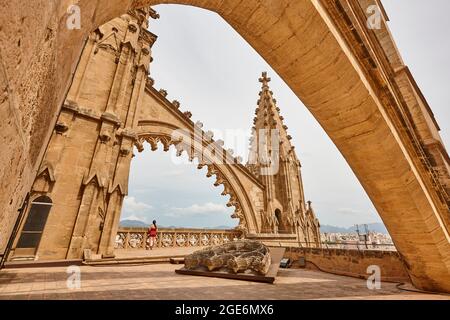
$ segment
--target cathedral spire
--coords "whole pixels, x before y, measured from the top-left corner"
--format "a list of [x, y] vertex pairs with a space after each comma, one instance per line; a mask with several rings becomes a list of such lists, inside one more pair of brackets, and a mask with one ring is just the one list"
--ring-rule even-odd
[[[280, 109], [277, 105], [277, 101], [274, 97], [269, 85], [271, 79], [266, 72], [263, 72], [259, 82], [263, 85], [259, 94], [260, 98], [257, 102], [257, 107], [255, 111], [255, 117], [253, 121], [252, 136], [250, 140], [250, 149], [248, 166], [255, 175], [260, 176], [261, 166], [267, 165], [267, 157], [271, 158], [272, 162], [275, 160], [278, 161], [287, 159], [291, 155], [298, 161], [294, 152], [294, 148], [291, 144], [291, 137], [287, 132], [288, 127], [283, 123], [284, 119], [280, 114]], [[273, 159], [276, 155], [279, 159]]]
[[301, 174], [301, 166], [291, 142], [291, 137], [287, 132], [287, 127], [284, 123], [284, 119], [277, 104], [269, 85], [271, 79], [265, 71], [259, 80], [262, 86], [257, 104], [250, 142], [250, 151], [247, 167], [262, 183], [265, 187], [265, 198], [267, 202], [263, 216], [263, 229], [270, 233], [285, 233], [296, 234], [299, 241], [308, 243], [317, 238], [318, 228], [313, 211], [308, 209], [306, 205]]

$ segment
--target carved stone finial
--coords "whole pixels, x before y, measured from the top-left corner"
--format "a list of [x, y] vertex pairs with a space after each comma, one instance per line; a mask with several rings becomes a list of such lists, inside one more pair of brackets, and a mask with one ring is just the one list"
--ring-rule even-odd
[[268, 84], [271, 80], [270, 76], [269, 78], [267, 72], [263, 72], [262, 75], [262, 77], [258, 80], [263, 84], [263, 88], [266, 87], [268, 87]]
[[185, 117], [187, 117], [189, 120], [192, 116], [192, 113], [189, 111], [187, 111], [183, 113]]
[[153, 78], [149, 77], [147, 79], [147, 84], [152, 87], [153, 85], [154, 87], [155, 81]]
[[202, 122], [198, 121], [195, 123], [195, 126], [199, 128], [203, 128], [203, 126], [204, 126]]
[[179, 101], [175, 100], [172, 102], [173, 106], [174, 106], [178, 109], [179, 109], [181, 105]]
[[211, 131], [209, 131], [204, 134], [205, 138], [207, 141], [211, 141], [213, 139], [214, 135], [215, 134]]
[[222, 147], [224, 146], [224, 141], [220, 139], [216, 141], [216, 144]]
[[163, 97], [167, 97], [168, 93], [165, 89], [160, 89], [159, 92]]

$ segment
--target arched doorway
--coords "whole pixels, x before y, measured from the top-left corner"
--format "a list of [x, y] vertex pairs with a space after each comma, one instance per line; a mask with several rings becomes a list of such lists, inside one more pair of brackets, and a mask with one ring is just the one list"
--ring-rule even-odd
[[47, 220], [50, 211], [53, 204], [51, 199], [47, 196], [40, 196], [34, 200], [31, 204], [30, 210], [24, 225], [19, 239], [15, 251], [15, 256], [33, 256], [36, 252], [40, 242]]

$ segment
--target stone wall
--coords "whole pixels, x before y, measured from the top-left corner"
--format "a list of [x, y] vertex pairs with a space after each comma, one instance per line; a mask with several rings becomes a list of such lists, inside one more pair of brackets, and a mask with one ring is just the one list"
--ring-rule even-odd
[[0, 144], [1, 148], [0, 157], [0, 222], [0, 252], [2, 252], [8, 239], [17, 214], [17, 209], [21, 206], [27, 192], [34, 178], [43, 147], [48, 139], [52, 121], [57, 113], [57, 91], [62, 96], [63, 90], [59, 91], [68, 79], [68, 74], [64, 76], [56, 71], [56, 41], [55, 34], [57, 19], [55, 1], [32, 1], [28, 2], [18, 1], [1, 1], [0, 18], [3, 22], [0, 27], [0, 113], [2, 117], [0, 124]]
[[407, 270], [398, 252], [392, 251], [366, 250], [336, 249], [297, 248], [291, 247], [286, 249], [285, 258], [289, 258], [293, 262], [292, 267], [300, 267], [299, 259], [303, 257], [306, 261], [306, 268], [341, 275], [362, 278], [367, 278], [370, 274], [367, 273], [367, 268], [372, 265], [379, 266], [381, 271], [381, 277], [383, 281], [410, 282]]

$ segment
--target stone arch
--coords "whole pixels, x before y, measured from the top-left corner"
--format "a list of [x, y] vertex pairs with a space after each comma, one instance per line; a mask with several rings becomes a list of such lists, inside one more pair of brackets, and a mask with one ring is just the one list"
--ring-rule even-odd
[[[47, 33], [50, 40], [43, 45], [37, 46], [42, 37], [26, 34], [28, 45], [19, 51], [24, 55], [22, 61], [27, 61], [32, 52], [40, 51], [49, 59], [30, 71], [40, 70], [37, 75], [17, 71], [5, 79], [12, 84], [24, 84], [29, 89], [11, 93], [11, 101], [24, 101], [24, 109], [36, 104], [35, 115], [40, 117], [43, 130], [32, 134], [28, 127], [18, 132], [15, 146], [20, 144], [20, 136], [30, 136], [33, 141], [47, 142], [56, 117], [44, 116], [58, 113], [77, 62], [76, 58], [81, 51], [84, 37], [101, 24], [124, 13], [129, 9], [165, 3], [173, 3], [197, 6], [217, 12], [241, 34], [278, 73], [309, 109], [342, 153], [374, 204], [393, 238], [397, 248], [407, 260], [414, 284], [424, 289], [450, 291], [450, 235], [448, 154], [439, 136], [439, 128], [429, 107], [408, 69], [404, 64], [386, 25], [387, 16], [383, 16], [381, 30], [368, 30], [365, 22], [367, 18], [363, 5], [381, 3], [375, 0], [341, 1], [317, 0], [281, 1], [263, 0], [141, 0], [99, 1], [82, 0], [78, 2], [82, 9], [82, 29], [75, 31], [36, 23], [36, 34]], [[23, 179], [18, 179], [19, 172], [9, 178], [8, 192], [12, 194], [16, 188], [23, 194], [31, 185], [41, 150], [37, 146], [29, 151], [26, 145], [17, 151], [25, 159], [24, 164], [10, 165], [12, 155], [1, 159], [6, 168], [24, 169]], [[54, 11], [51, 21], [64, 21], [70, 1], [63, 0], [56, 10], [46, 6], [38, 9], [46, 14]], [[35, 81], [52, 73], [56, 65], [60, 66], [57, 79], [62, 82], [58, 87], [49, 86], [50, 81]], [[2, 65], [15, 65], [16, 51], [4, 56]], [[7, 15], [22, 7], [13, 5], [3, 13]], [[38, 12], [30, 9], [24, 14], [34, 19]], [[32, 67], [36, 67], [34, 62], [42, 56], [36, 55]], [[2, 206], [10, 201], [2, 198]], [[12, 131], [1, 132], [5, 137]], [[29, 83], [41, 84], [32, 87]], [[28, 50], [36, 45], [36, 50]]]
[[[164, 151], [168, 152], [171, 146], [175, 146], [178, 156], [185, 152], [192, 163], [196, 158], [199, 162], [198, 169], [207, 168], [207, 178], [215, 176], [214, 186], [218, 186], [223, 185], [224, 189], [221, 195], [225, 196], [229, 194], [230, 198], [226, 206], [235, 208], [232, 218], [239, 219], [239, 224], [238, 229], [245, 234], [250, 233], [257, 233], [260, 228], [260, 222], [258, 221], [251, 195], [246, 187], [242, 183], [236, 173], [236, 169], [234, 164], [216, 164], [216, 159], [212, 156], [208, 154], [203, 154], [203, 162], [201, 159], [202, 150], [190, 143], [187, 143], [173, 138], [173, 132], [181, 129], [175, 127], [168, 123], [153, 123], [153, 128], [149, 122], [144, 121], [145, 126], [139, 128], [137, 135], [138, 135], [136, 146], [142, 152], [144, 142], [148, 143], [153, 151], [158, 150], [158, 143], [162, 144]], [[189, 140], [192, 137], [188, 136]]]
[[[448, 160], [441, 161], [439, 166], [433, 164], [438, 157], [428, 156], [425, 136], [434, 139], [437, 145], [442, 145], [439, 136], [439, 128], [430, 110], [426, 110], [426, 102], [413, 80], [402, 60], [389, 33], [385, 20], [380, 31], [367, 30], [365, 13], [361, 6], [361, 1], [343, 4], [339, 1], [274, 1], [254, 0], [250, 1], [188, 0], [141, 0], [130, 3], [135, 7], [165, 3], [191, 5], [217, 12], [223, 18], [272, 66], [304, 103], [324, 129], [345, 158], [372, 201], [394, 240], [396, 247], [410, 263], [410, 273], [415, 284], [423, 288], [450, 288], [442, 283], [450, 280], [450, 225], [448, 183]], [[437, 151], [443, 158], [449, 159], [444, 147], [439, 147], [441, 151]], [[436, 170], [445, 172], [445, 178], [439, 178]], [[423, 105], [422, 111], [416, 113], [417, 105]], [[446, 279], [437, 284], [432, 278]], [[418, 129], [417, 123], [428, 123]], [[412, 102], [410, 96], [416, 96]]]

